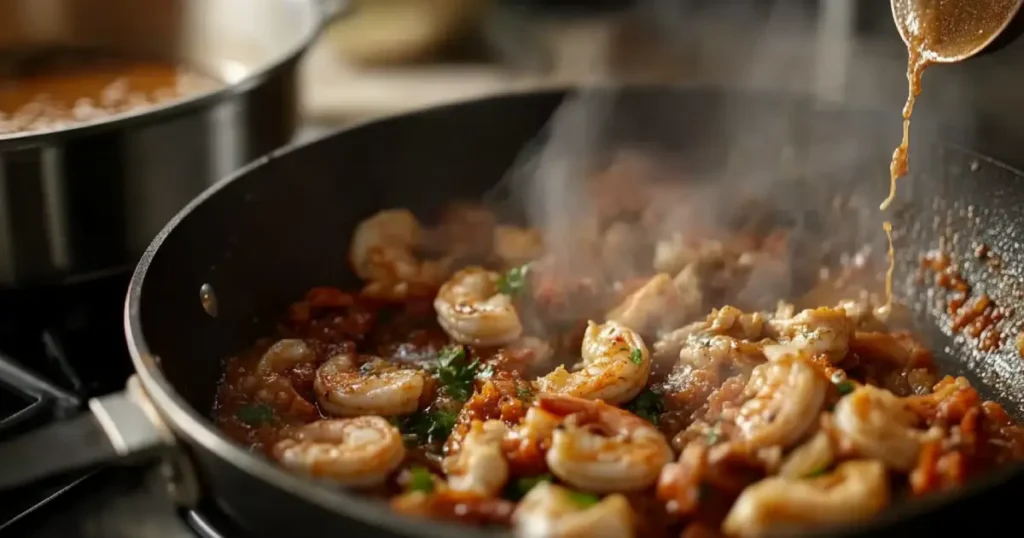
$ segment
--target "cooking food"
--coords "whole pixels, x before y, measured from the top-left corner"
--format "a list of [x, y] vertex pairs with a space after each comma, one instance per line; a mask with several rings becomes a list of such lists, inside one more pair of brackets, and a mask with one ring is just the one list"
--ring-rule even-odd
[[92, 121], [173, 101], [220, 87], [221, 83], [214, 78], [174, 62], [135, 58], [95, 51], [72, 49], [49, 49], [27, 52], [0, 52], [0, 135], [65, 128], [76, 123]]
[[599, 198], [601, 222], [585, 228], [600, 264], [587, 274], [564, 271], [559, 252], [545, 251], [541, 231], [500, 223], [485, 207], [455, 204], [431, 227], [403, 208], [384, 209], [361, 223], [353, 234], [348, 258], [362, 285], [351, 290], [317, 287], [290, 307], [276, 334], [228, 361], [215, 406], [216, 422], [233, 438], [298, 473], [387, 500], [399, 514], [511, 528], [520, 536], [761, 536], [780, 529], [837, 525], [868, 519], [903, 499], [956, 487], [998, 465], [1024, 458], [1024, 432], [997, 403], [984, 401], [966, 379], [940, 376], [929, 351], [908, 332], [888, 327], [865, 298], [821, 305], [822, 293], [768, 305], [756, 289], [772, 289], [796, 267], [784, 232], [746, 223], [726, 233], [652, 235], [665, 221], [664, 207], [637, 202], [636, 191], [617, 185]]

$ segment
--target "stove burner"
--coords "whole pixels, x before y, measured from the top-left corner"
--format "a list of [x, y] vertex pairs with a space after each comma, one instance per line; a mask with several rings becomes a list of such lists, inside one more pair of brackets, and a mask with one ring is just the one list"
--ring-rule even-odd
[[[131, 372], [131, 365], [122, 334], [121, 313], [128, 275], [124, 274], [68, 286], [7, 291], [0, 295], [0, 440], [12, 437], [54, 421], [80, 413], [87, 398], [120, 389]], [[83, 472], [0, 493], [0, 532], [26, 516], [83, 484], [93, 473]]]

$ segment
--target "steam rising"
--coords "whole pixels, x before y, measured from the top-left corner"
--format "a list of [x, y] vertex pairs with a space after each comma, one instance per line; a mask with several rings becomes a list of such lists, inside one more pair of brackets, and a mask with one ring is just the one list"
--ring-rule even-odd
[[[502, 205], [515, 207], [530, 226], [541, 229], [550, 254], [545, 269], [558, 280], [590, 279], [600, 286], [613, 288], [634, 277], [650, 276], [654, 251], [669, 244], [699, 246], [699, 242], [734, 235], [737, 221], [763, 235], [776, 226], [786, 227], [787, 238], [771, 248], [783, 251], [786, 267], [764, 261], [753, 264], [740, 290], [728, 299], [747, 301], [763, 308], [802, 290], [792, 274], [817, 279], [819, 263], [873, 263], [879, 286], [884, 268], [885, 240], [877, 207], [887, 185], [888, 154], [899, 133], [899, 106], [893, 106], [887, 121], [855, 125], [858, 115], [831, 116], [828, 107], [847, 101], [847, 88], [868, 64], [855, 57], [852, 32], [856, 1], [824, 0], [814, 14], [801, 2], [687, 2], [672, 0], [646, 0], [637, 12], [659, 32], [665, 44], [679, 50], [682, 63], [731, 72], [732, 89], [775, 90], [776, 97], [755, 96], [719, 97], [697, 110], [679, 110], [667, 99], [662, 113], [637, 113], [627, 91], [609, 84], [610, 44], [601, 42], [589, 57], [609, 60], [592, 66], [591, 88], [570, 94], [552, 118], [544, 136], [525, 151], [504, 182], [511, 196]], [[725, 65], [707, 65], [722, 53], [707, 42], [710, 33], [747, 30], [757, 20], [760, 36], [742, 42], [754, 45]], [[899, 101], [902, 63], [885, 63], [894, 103]], [[719, 12], [715, 20], [735, 20], [737, 27], [701, 28], [709, 10]], [[609, 219], [606, 209], [609, 196], [627, 206], [618, 219]], [[777, 96], [781, 93], [812, 93], [812, 99], [798, 102]], [[569, 315], [588, 315], [589, 305], [571, 304]], [[807, 37], [807, 27], [817, 28], [817, 36]], [[794, 37], [802, 27], [803, 39]]]

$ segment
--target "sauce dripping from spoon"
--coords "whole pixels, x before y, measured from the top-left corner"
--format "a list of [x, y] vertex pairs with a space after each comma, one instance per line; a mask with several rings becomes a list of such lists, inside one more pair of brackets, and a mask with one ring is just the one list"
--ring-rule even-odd
[[[894, 18], [907, 46], [908, 56], [907, 72], [908, 96], [902, 111], [902, 137], [899, 146], [894, 150], [890, 164], [890, 188], [888, 196], [880, 205], [880, 210], [886, 211], [895, 199], [897, 181], [908, 173], [909, 142], [910, 122], [916, 100], [921, 91], [921, 83], [924, 71], [932, 64], [955, 62], [977, 53], [995, 39], [1020, 9], [1021, 2], [1017, 0], [892, 0]], [[891, 313], [893, 293], [893, 277], [895, 266], [891, 221], [885, 220], [882, 225], [889, 243], [888, 254], [889, 266], [886, 275], [886, 304], [878, 310], [882, 316]]]

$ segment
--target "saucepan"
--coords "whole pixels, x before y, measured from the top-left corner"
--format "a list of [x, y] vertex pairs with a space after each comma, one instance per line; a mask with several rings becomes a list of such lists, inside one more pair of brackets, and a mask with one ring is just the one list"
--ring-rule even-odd
[[[293, 474], [232, 441], [214, 426], [210, 412], [224, 360], [268, 333], [285, 308], [314, 285], [356, 286], [347, 261], [347, 243], [356, 223], [385, 207], [407, 207], [429, 222], [446, 201], [481, 199], [498, 185], [524, 148], [549, 135], [548, 120], [570, 93], [551, 90], [486, 98], [370, 121], [305, 144], [274, 152], [213, 186], [178, 213], [149, 246], [134, 272], [124, 311], [125, 332], [136, 370], [125, 392], [92, 400], [88, 414], [0, 445], [0, 487], [8, 488], [71, 468], [110, 462], [160, 462], [180, 504], [214, 503], [256, 536], [322, 536], [326, 533], [385, 536], [469, 536], [496, 532], [395, 516], [386, 505]], [[630, 88], [588, 89], [605, 102], [601, 136], [588, 157], [630, 146], [672, 156], [696, 180], [713, 183], [727, 174], [754, 174], [765, 198], [782, 206], [811, 233], [825, 231], [821, 243], [856, 250], [859, 242], [885, 246], [877, 204], [887, 190], [887, 158], [899, 129], [894, 114], [835, 108], [792, 96], [701, 88]], [[952, 330], [941, 287], [920, 275], [921, 258], [936, 247], [962, 261], [962, 276], [997, 303], [1011, 306], [1024, 291], [1018, 271], [1024, 266], [1024, 174], [960, 146], [921, 136], [912, 152], [910, 179], [904, 181], [892, 214], [896, 260], [895, 295], [914, 330], [935, 350], [941, 370], [966, 377], [1018, 417], [1024, 408], [1024, 364], [1014, 342], [1021, 314], [1009, 312], [998, 328], [1005, 336], [994, 346], [980, 346], [976, 338]], [[903, 503], [861, 526], [836, 531], [838, 535], [887, 536], [967, 530], [980, 533], [1000, 522], [1012, 525], [1013, 502], [1024, 490], [1024, 469], [1010, 466], [957, 490]], [[1002, 260], [998, 269], [974, 255], [980, 244]], [[734, 198], [724, 192], [718, 201], [724, 209]], [[836, 209], [857, 207], [863, 201], [864, 213]], [[756, 156], [743, 167], [743, 154]]]
[[63, 125], [58, 128], [0, 133], [0, 289], [55, 285], [130, 269], [162, 226], [191, 199], [231, 171], [290, 141], [297, 126], [298, 62], [326, 24], [345, 10], [345, 0], [157, 0], [145, 2], [118, 0], [61, 0], [50, 2], [16, 0], [0, 3], [0, 64], [10, 55], [52, 50], [93, 51], [116, 58], [142, 58], [184, 65], [222, 83], [161, 105], [133, 109], [121, 114]]

